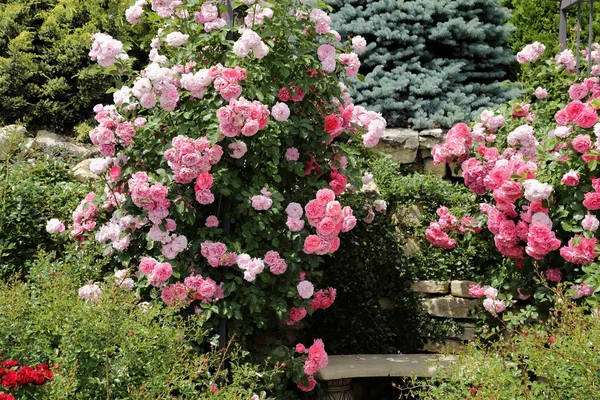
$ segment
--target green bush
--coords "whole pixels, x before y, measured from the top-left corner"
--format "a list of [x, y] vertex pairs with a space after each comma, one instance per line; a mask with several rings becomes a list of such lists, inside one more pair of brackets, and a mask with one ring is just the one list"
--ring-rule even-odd
[[[106, 91], [112, 83], [97, 75], [92, 74], [91, 62], [88, 55], [92, 35], [100, 30], [131, 43], [130, 35], [132, 29], [123, 18], [125, 9], [131, 5], [131, 0], [9, 0], [0, 3], [0, 105], [0, 124], [23, 123], [32, 129], [43, 128], [55, 129], [59, 131], [69, 131], [77, 124], [91, 117], [91, 107], [106, 98]], [[140, 56], [139, 47], [128, 53]], [[140, 26], [135, 29], [144, 32], [144, 27]]]
[[398, 263], [400, 270], [409, 270], [418, 279], [433, 279], [442, 280], [455, 279], [480, 280], [489, 275], [492, 266], [501, 264], [501, 258], [486, 233], [474, 235], [473, 240], [463, 246], [459, 245], [451, 252], [431, 246], [423, 234], [431, 221], [437, 219], [436, 210], [441, 206], [446, 206], [459, 218], [465, 215], [473, 215], [477, 213], [479, 205], [475, 201], [475, 195], [463, 186], [440, 178], [434, 175], [415, 173], [404, 175], [402, 169], [385, 158], [373, 158], [370, 168], [383, 198], [388, 204], [388, 211], [395, 226], [396, 236], [405, 251], [400, 252], [400, 259]]
[[8, 141], [3, 144], [3, 153], [6, 159], [0, 162], [0, 277], [5, 277], [22, 270], [26, 260], [32, 257], [38, 247], [49, 249], [60, 249], [67, 240], [52, 236], [46, 232], [46, 222], [53, 217], [69, 222], [72, 211], [77, 205], [80, 198], [86, 194], [89, 185], [73, 182], [69, 174], [71, 164], [69, 159], [57, 154], [45, 154], [27, 147], [22, 134], [14, 133], [9, 135]]
[[[546, 56], [553, 56], [558, 52], [559, 44], [559, 32], [560, 2], [553, 0], [539, 0], [535, 1], [525, 0], [504, 0], [503, 5], [513, 11], [509, 22], [517, 28], [510, 37], [509, 44], [514, 51], [519, 51], [528, 44], [538, 41], [546, 46]], [[572, 7], [568, 15], [568, 40], [573, 46], [576, 42], [576, 35], [574, 29], [576, 25], [576, 7]], [[582, 48], [587, 46], [587, 30], [589, 15], [589, 6], [588, 2], [582, 2], [582, 24], [584, 31], [581, 36]], [[600, 14], [594, 13], [594, 33], [600, 32]]]
[[505, 330], [507, 338], [491, 344], [475, 343], [469, 346], [459, 355], [458, 362], [451, 367], [442, 369], [435, 379], [425, 384], [416, 384], [421, 388], [412, 394], [418, 394], [420, 399], [487, 399], [597, 399], [600, 394], [600, 353], [597, 348], [600, 341], [600, 320], [595, 309], [590, 315], [589, 310], [575, 305], [569, 300], [559, 294], [555, 311], [546, 322], [532, 326], [521, 327], [517, 330]]
[[[203, 327], [204, 318], [200, 316], [185, 317], [175, 308], [167, 308], [159, 301], [153, 302], [146, 307], [140, 306], [140, 300], [134, 291], [116, 286], [113, 278], [108, 277], [99, 284], [104, 291], [97, 302], [86, 301], [78, 297], [78, 288], [92, 278], [99, 278], [105, 265], [96, 263], [96, 252], [72, 249], [59, 260], [49, 253], [41, 252], [31, 268], [28, 282], [0, 282], [0, 351], [3, 359], [15, 359], [24, 364], [47, 363], [53, 367], [54, 380], [34, 390], [23, 390], [16, 393], [19, 399], [197, 399], [202, 398], [245, 399], [271, 387], [265, 381], [280, 373], [281, 368], [269, 369], [248, 362], [248, 353], [232, 342], [226, 350], [208, 349], [212, 334]], [[215, 395], [210, 395], [213, 384], [219, 389]]]

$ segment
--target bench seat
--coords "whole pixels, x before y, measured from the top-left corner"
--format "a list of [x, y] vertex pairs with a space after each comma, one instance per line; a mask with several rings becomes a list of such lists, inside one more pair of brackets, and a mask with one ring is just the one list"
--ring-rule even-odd
[[351, 378], [384, 377], [434, 377], [438, 365], [446, 366], [456, 361], [456, 357], [437, 354], [362, 354], [358, 355], [330, 355], [328, 366], [315, 374], [315, 378], [320, 381], [326, 381], [328, 390], [327, 395], [319, 397], [318, 400], [341, 399], [354, 400], [351, 387]]

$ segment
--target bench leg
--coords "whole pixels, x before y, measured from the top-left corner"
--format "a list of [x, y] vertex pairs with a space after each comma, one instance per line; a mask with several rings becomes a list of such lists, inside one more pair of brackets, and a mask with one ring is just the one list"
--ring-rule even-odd
[[323, 396], [317, 397], [313, 400], [353, 400], [355, 399], [354, 395], [352, 391], [352, 381], [351, 377], [346, 379], [342, 379], [332, 380], [326, 381], [327, 387], [327, 394]]

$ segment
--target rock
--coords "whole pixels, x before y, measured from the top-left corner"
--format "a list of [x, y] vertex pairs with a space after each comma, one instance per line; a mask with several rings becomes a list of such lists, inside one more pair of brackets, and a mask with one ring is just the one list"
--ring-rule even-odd
[[438, 165], [434, 165], [433, 160], [432, 158], [426, 158], [424, 161], [424, 169], [425, 173], [429, 173], [434, 174], [442, 178], [444, 178], [445, 177], [447, 172], [446, 163], [441, 163]]
[[81, 182], [87, 182], [90, 180], [99, 179], [101, 178], [90, 170], [90, 164], [93, 159], [85, 159], [72, 168], [71, 171], [75, 179]]
[[409, 206], [402, 206], [397, 208], [392, 214], [392, 223], [403, 226], [411, 226], [416, 227], [421, 225], [421, 218], [423, 217], [424, 213], [422, 205], [417, 204], [413, 204]]
[[453, 177], [457, 177], [462, 178], [463, 176], [461, 166], [455, 162], [449, 163], [451, 175]]
[[12, 124], [14, 125], [8, 125], [0, 128], [0, 160], [4, 160], [7, 156], [8, 136], [13, 133], [17, 133], [22, 135], [25, 134], [26, 130], [23, 126]]
[[465, 341], [470, 341], [475, 339], [475, 333], [476, 325], [471, 323], [462, 323], [458, 325], [461, 325], [463, 329], [462, 333], [458, 336], [455, 338]]
[[415, 162], [419, 145], [419, 136], [418, 132], [410, 129], [386, 129], [384, 134], [379, 143], [375, 148], [375, 150], [383, 152], [391, 156], [392, 161], [401, 164], [407, 164]]
[[431, 150], [429, 149], [419, 149], [418, 154], [421, 159], [431, 158], [432, 156]]
[[450, 282], [451, 294], [457, 297], [472, 298], [476, 297], [469, 295], [469, 286], [477, 283], [470, 281], [459, 280], [455, 280]]
[[62, 136], [56, 134], [48, 131], [43, 130], [38, 132], [35, 139], [35, 143], [50, 149], [59, 148], [65, 149], [70, 154], [81, 157], [90, 157], [95, 152], [93, 148], [78, 144], [72, 143], [69, 138]]
[[434, 298], [424, 299], [423, 303], [428, 314], [436, 317], [453, 318], [465, 318], [474, 319], [477, 317], [470, 312], [478, 305], [479, 301], [477, 300], [469, 300], [461, 298], [447, 297], [441, 297], [439, 298]]
[[449, 293], [449, 282], [437, 281], [424, 280], [422, 281], [418, 281], [414, 282], [411, 286], [411, 291], [429, 294], [445, 294]]
[[450, 353], [458, 353], [464, 348], [464, 344], [460, 341], [455, 339], [444, 339], [443, 343], [438, 343], [430, 339], [424, 338], [423, 343], [422, 350], [427, 352], [436, 353], [442, 353], [446, 351]]
[[408, 238], [402, 247], [403, 253], [406, 255], [414, 255], [420, 253], [421, 251], [418, 240], [415, 238]]
[[436, 144], [440, 144], [444, 142], [447, 131], [440, 129], [431, 129], [427, 130], [419, 132], [419, 149], [432, 149]]

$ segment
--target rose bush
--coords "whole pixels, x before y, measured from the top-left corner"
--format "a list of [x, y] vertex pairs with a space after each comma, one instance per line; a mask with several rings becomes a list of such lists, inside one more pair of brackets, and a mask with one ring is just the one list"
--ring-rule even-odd
[[[347, 89], [360, 64], [349, 39], [345, 42], [330, 28], [327, 13], [297, 0], [280, 1], [274, 4], [252, 0], [234, 2], [232, 10], [213, 1], [138, 1], [126, 13], [128, 21], [135, 24], [147, 17], [164, 21], [151, 45], [150, 64], [140, 72], [132, 71], [123, 44], [105, 34], [94, 34], [90, 56], [121, 82], [114, 92], [114, 105], [97, 105], [94, 109], [99, 124], [89, 135], [104, 157], [92, 163], [106, 181], [103, 193], [89, 193], [74, 212], [69, 234], [80, 243], [92, 238], [106, 245], [104, 249], [137, 278], [137, 291], [161, 298], [165, 303], [202, 313], [213, 328], [226, 318], [228, 331], [244, 338], [275, 316], [284, 324], [293, 324], [320, 308], [327, 308], [335, 298], [335, 289], [314, 287], [310, 280], [325, 255], [339, 251], [344, 235], [357, 224], [352, 210], [337, 198], [349, 188], [361, 187], [360, 176], [347, 149], [349, 141], [362, 141], [368, 148], [376, 145], [387, 123], [380, 115], [353, 105]], [[322, 341], [320, 345], [311, 368], [301, 368], [301, 357], [295, 380], [328, 364]], [[96, 299], [99, 291], [91, 284], [79, 293], [83, 298]], [[304, 377], [303, 389], [311, 386]]]
[[[455, 125], [449, 132], [445, 142], [432, 150], [435, 163], [452, 162], [460, 165], [465, 185], [479, 197], [480, 211], [486, 220], [485, 227], [492, 233], [495, 246], [502, 255], [513, 261], [519, 274], [510, 273], [516, 276], [510, 292], [500, 296], [486, 294], [485, 308], [494, 315], [503, 311], [513, 299], [545, 301], [552, 293], [536, 277], [541, 274], [550, 282], [572, 282], [573, 297], [577, 299], [585, 297], [594, 304], [597, 300], [592, 295], [600, 285], [600, 272], [596, 261], [599, 254], [597, 212], [600, 208], [600, 185], [598, 165], [600, 158], [600, 125], [597, 120], [600, 102], [600, 66], [599, 45], [595, 44], [591, 53], [591, 78], [575, 76], [575, 59], [571, 50], [566, 50], [545, 63], [530, 65], [541, 57], [545, 46], [535, 43], [525, 47], [516, 58], [524, 65], [523, 98], [496, 111], [486, 110], [472, 127], [462, 124]], [[457, 240], [463, 240], [464, 229], [446, 208], [440, 208], [438, 222], [432, 222], [426, 233], [428, 240], [438, 247], [453, 249]], [[479, 224], [470, 227], [473, 234], [483, 227]], [[496, 284], [500, 285], [504, 279], [498, 279]], [[584, 51], [582, 60], [589, 55]]]

